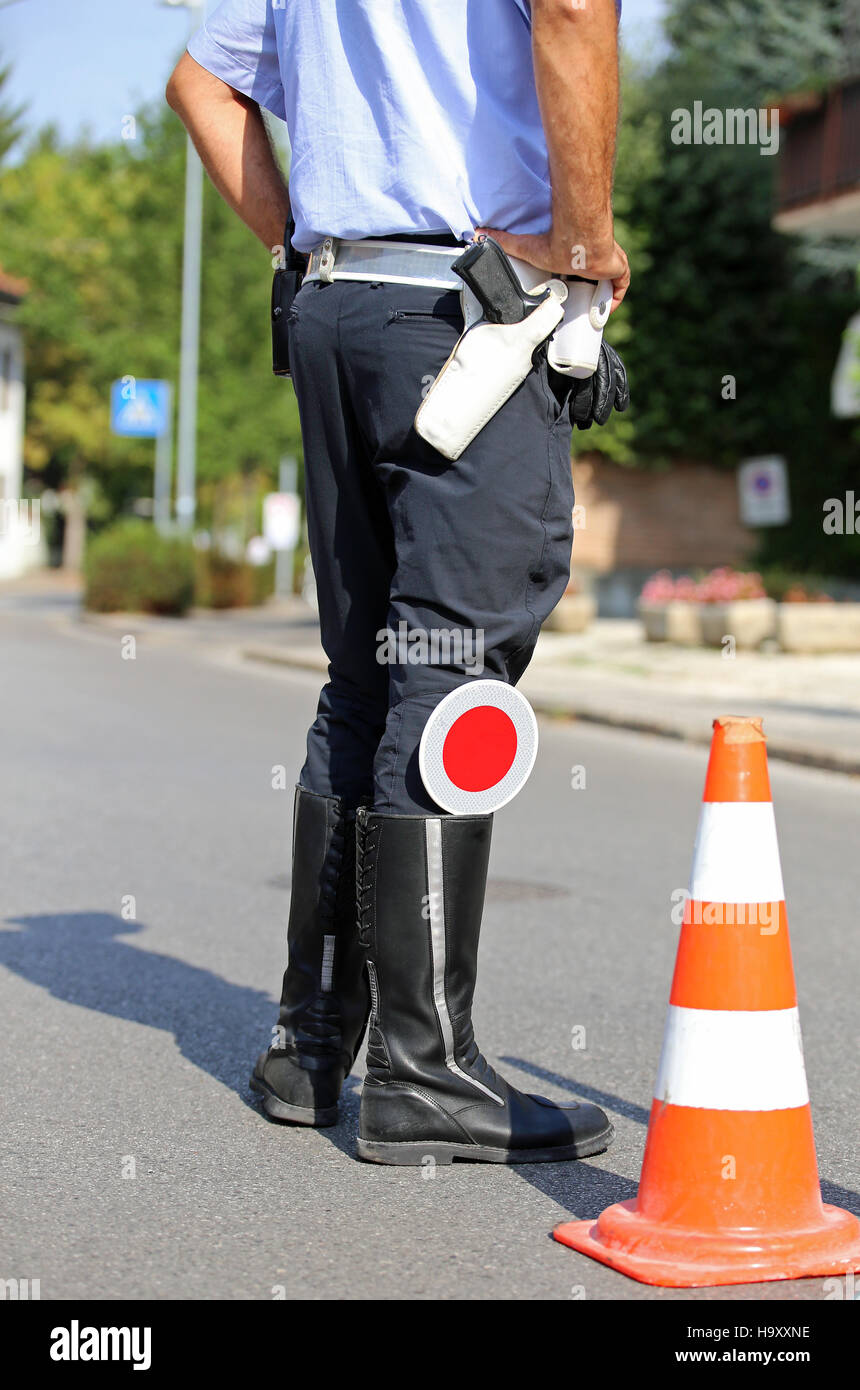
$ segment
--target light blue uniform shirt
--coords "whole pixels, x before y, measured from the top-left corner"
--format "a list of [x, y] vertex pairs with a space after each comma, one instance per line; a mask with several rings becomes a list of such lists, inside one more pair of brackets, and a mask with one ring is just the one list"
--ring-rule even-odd
[[468, 241], [478, 225], [489, 225], [517, 233], [540, 233], [549, 228], [551, 203], [547, 152], [535, 89], [528, 0], [225, 0], [189, 43], [190, 54], [203, 67], [286, 122], [292, 149], [290, 188], [298, 249], [307, 251], [328, 234], [350, 239], [410, 231], [450, 232]]

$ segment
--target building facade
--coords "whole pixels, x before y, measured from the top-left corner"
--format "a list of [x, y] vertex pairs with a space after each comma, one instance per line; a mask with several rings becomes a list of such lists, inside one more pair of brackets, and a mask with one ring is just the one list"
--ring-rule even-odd
[[0, 579], [14, 578], [41, 561], [38, 508], [22, 499], [25, 390], [25, 371], [23, 337], [16, 320], [16, 311], [26, 291], [26, 283], [5, 274], [0, 268]]

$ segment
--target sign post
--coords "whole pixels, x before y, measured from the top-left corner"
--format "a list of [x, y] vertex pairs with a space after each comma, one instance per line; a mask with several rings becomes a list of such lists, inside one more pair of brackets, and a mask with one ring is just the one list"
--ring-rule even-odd
[[170, 383], [165, 380], [137, 379], [129, 375], [113, 382], [111, 388], [111, 431], [122, 437], [154, 438], [156, 442], [153, 505], [153, 515], [156, 528], [162, 532], [168, 529], [170, 521], [170, 502], [172, 478], [172, 440], [171, 436], [172, 396]]
[[267, 494], [263, 503], [263, 537], [276, 556], [275, 592], [279, 596], [286, 596], [292, 593], [295, 550], [299, 540], [300, 530], [300, 500], [297, 494], [298, 465], [294, 457], [287, 456], [281, 460], [279, 472], [279, 492]]

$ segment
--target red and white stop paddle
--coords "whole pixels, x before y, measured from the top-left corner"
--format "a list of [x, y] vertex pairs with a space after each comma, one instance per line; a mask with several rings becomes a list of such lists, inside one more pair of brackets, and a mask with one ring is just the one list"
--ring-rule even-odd
[[502, 808], [521, 790], [533, 769], [538, 747], [537, 721], [528, 700], [513, 687], [498, 679], [474, 680], [455, 689], [439, 703], [424, 728], [419, 747], [419, 767], [424, 786], [436, 804], [451, 814], [487, 814]]

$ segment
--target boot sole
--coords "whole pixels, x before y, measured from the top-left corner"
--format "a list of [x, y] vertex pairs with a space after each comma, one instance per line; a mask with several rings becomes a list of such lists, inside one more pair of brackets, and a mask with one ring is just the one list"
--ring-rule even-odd
[[263, 1108], [270, 1117], [281, 1122], [320, 1128], [334, 1126], [338, 1121], [338, 1106], [318, 1110], [311, 1108], [295, 1106], [284, 1101], [262, 1080], [254, 1072], [250, 1079], [250, 1088], [263, 1097]]
[[423, 1166], [431, 1159], [435, 1164], [446, 1165], [458, 1160], [511, 1165], [542, 1162], [561, 1162], [594, 1156], [605, 1151], [614, 1138], [614, 1128], [611, 1124], [604, 1132], [588, 1140], [583, 1140], [567, 1146], [527, 1150], [516, 1150], [482, 1145], [431, 1141], [424, 1143], [412, 1141], [376, 1141], [357, 1138], [357, 1156], [364, 1161], [399, 1166]]

